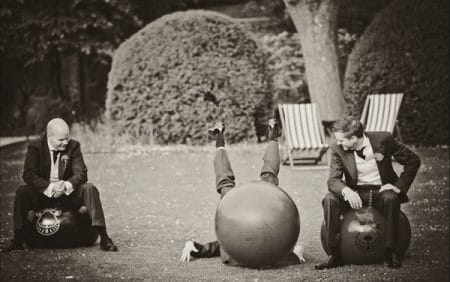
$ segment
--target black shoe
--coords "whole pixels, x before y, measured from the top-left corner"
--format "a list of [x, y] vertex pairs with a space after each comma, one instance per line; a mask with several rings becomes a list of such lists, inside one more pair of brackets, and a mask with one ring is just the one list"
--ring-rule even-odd
[[268, 139], [271, 140], [277, 140], [277, 138], [281, 136], [281, 131], [279, 127], [279, 125], [276, 119], [269, 119], [268, 122]]
[[220, 122], [216, 122], [215, 126], [211, 128], [208, 129], [208, 133], [212, 138], [216, 138], [215, 137], [218, 133], [222, 133], [223, 134], [225, 130], [225, 127], [223, 123], [219, 121]]
[[342, 266], [342, 263], [339, 255], [330, 255], [327, 259], [326, 261], [321, 264], [315, 266], [315, 269], [320, 270], [333, 268], [337, 267]]
[[112, 238], [106, 237], [108, 238], [102, 239], [101, 238], [100, 245], [101, 250], [109, 252], [117, 252], [118, 250], [117, 246], [115, 245], [111, 239]]
[[389, 268], [400, 268], [402, 265], [401, 261], [399, 260], [395, 254], [395, 252], [391, 249], [386, 249], [386, 253], [385, 262]]
[[24, 247], [22, 242], [18, 242], [18, 241], [13, 239], [9, 242], [8, 243], [3, 250], [3, 252], [8, 253], [18, 250], [24, 250]]

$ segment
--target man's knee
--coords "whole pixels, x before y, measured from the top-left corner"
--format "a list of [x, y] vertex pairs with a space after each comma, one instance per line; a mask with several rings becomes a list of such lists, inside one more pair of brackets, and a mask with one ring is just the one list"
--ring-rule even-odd
[[322, 203], [323, 207], [328, 206], [338, 206], [339, 204], [339, 200], [337, 196], [334, 193], [330, 192], [326, 194], [322, 201]]
[[20, 186], [16, 191], [16, 198], [32, 197], [33, 195], [33, 188], [27, 185], [22, 185], [24, 186]]
[[94, 194], [98, 195], [99, 193], [98, 189], [91, 183], [84, 183], [80, 185], [79, 188], [83, 193]]
[[400, 204], [400, 200], [398, 196], [394, 191], [388, 190], [380, 193], [380, 198], [383, 202], [385, 204]]

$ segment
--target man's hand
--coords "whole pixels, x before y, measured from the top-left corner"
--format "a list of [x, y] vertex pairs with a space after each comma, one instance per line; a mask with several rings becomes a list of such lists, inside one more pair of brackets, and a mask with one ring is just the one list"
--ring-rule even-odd
[[362, 207], [362, 201], [358, 193], [348, 187], [344, 187], [346, 188], [343, 188], [342, 193], [343, 196], [345, 201], [349, 202], [350, 205], [352, 209], [358, 209]]
[[64, 183], [64, 181], [57, 181], [59, 182], [55, 182], [53, 189], [53, 193], [54, 193], [53, 197], [55, 198], [59, 198], [64, 195], [65, 188]]
[[383, 192], [384, 191], [391, 190], [398, 194], [402, 191], [401, 190], [395, 186], [389, 183], [386, 184], [381, 186], [380, 191], [379, 189], [379, 193]]
[[186, 241], [185, 244], [184, 249], [183, 247], [182, 253], [180, 259], [180, 261], [184, 262], [189, 261], [190, 261], [191, 255], [190, 255], [192, 251], [197, 252], [199, 251], [195, 248], [194, 243], [193, 241]]

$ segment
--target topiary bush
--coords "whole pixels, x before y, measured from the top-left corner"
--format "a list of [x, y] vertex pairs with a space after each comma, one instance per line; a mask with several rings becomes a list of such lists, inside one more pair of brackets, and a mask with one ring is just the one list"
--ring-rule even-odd
[[449, 43], [448, 20], [449, 4], [447, 0], [428, 1], [424, 0], [395, 0], [376, 16], [355, 46], [350, 56], [345, 77], [344, 92], [350, 113], [360, 113], [367, 95], [373, 93], [385, 93], [404, 92], [404, 96], [399, 115], [399, 124], [404, 141], [421, 145], [448, 144], [449, 121]]
[[115, 123], [120, 131], [144, 142], [162, 144], [204, 144], [207, 140], [206, 130], [218, 119], [225, 121], [227, 140], [231, 143], [254, 139], [256, 135], [255, 124], [261, 124], [264, 119], [265, 108], [271, 108], [270, 82], [266, 77], [265, 58], [255, 42], [243, 28], [229, 17], [215, 12], [198, 10], [194, 11], [178, 12], [164, 16], [149, 24], [122, 44], [115, 52], [109, 77], [106, 105], [106, 116]]

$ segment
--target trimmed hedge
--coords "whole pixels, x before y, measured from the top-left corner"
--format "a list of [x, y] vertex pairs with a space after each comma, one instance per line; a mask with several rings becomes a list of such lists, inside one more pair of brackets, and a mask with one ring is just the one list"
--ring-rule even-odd
[[385, 93], [404, 92], [404, 96], [399, 115], [399, 124], [402, 135], [405, 142], [423, 145], [449, 144], [449, 40], [448, 21], [449, 5], [448, 0], [395, 0], [376, 16], [355, 46], [350, 56], [345, 77], [344, 92], [348, 105], [348, 112], [360, 114], [367, 95], [373, 93]]
[[113, 121], [121, 132], [132, 136], [144, 142], [163, 144], [204, 144], [207, 140], [206, 129], [214, 124], [217, 119], [222, 120], [226, 123], [226, 139], [231, 143], [256, 138], [255, 124], [260, 124], [259, 120], [255, 119], [256, 112], [261, 119], [265, 119], [265, 109], [271, 109], [270, 83], [266, 78], [265, 60], [264, 55], [242, 27], [227, 16], [214, 12], [197, 10], [195, 11], [178, 12], [164, 16], [151, 23], [120, 45], [114, 55], [111, 70], [109, 74], [106, 108], [107, 117]]

